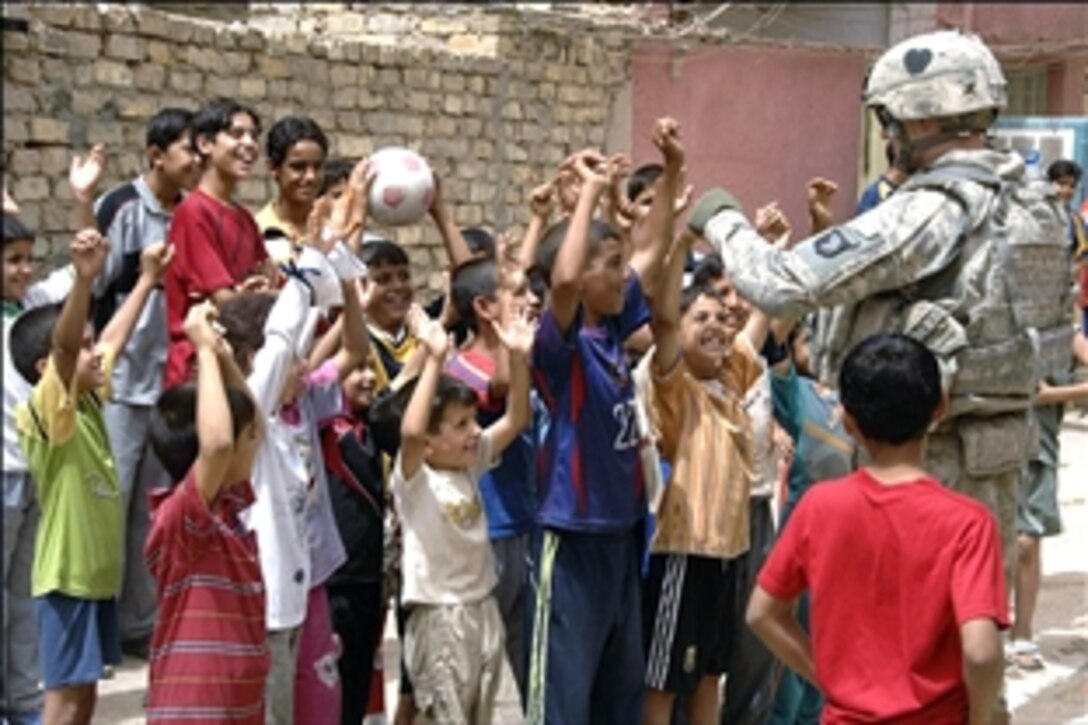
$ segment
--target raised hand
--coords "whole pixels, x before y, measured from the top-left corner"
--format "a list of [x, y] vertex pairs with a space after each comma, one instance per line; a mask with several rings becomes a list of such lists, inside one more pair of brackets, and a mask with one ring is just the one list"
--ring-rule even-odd
[[92, 280], [97, 277], [104, 265], [109, 251], [109, 242], [96, 229], [86, 228], [77, 233], [69, 248], [70, 258], [77, 275], [86, 280]]
[[347, 188], [353, 191], [354, 203], [349, 206], [350, 214], [346, 225], [347, 231], [345, 236], [349, 236], [362, 228], [369, 213], [369, 196], [372, 185], [377, 175], [376, 169], [373, 169], [369, 158], [363, 158], [353, 169], [348, 180]]
[[[420, 339], [422, 330], [424, 323], [430, 319], [426, 312], [419, 303], [413, 301], [406, 315], [405, 322], [406, 327], [409, 333], [413, 338]], [[368, 283], [369, 290], [367, 294], [371, 294], [373, 285]]]
[[492, 326], [502, 345], [507, 348], [510, 352], [524, 357], [528, 356], [532, 348], [536, 333], [537, 325], [530, 318], [528, 310], [524, 307], [517, 310], [506, 323], [500, 324], [497, 320], [492, 320]]
[[556, 195], [556, 179], [535, 188], [530, 192], [529, 201], [530, 210], [533, 215], [546, 220], [550, 215], [554, 206], [554, 200]]
[[167, 267], [173, 259], [175, 251], [173, 246], [160, 241], [147, 247], [142, 251], [140, 261], [141, 273], [151, 278], [156, 285], [161, 281]]
[[327, 197], [318, 198], [314, 203], [307, 218], [305, 239], [306, 243], [324, 254], [328, 253], [339, 239], [334, 236], [335, 232], [331, 229], [330, 220], [332, 213], [333, 205], [351, 194], [350, 188], [344, 191], [340, 198], [335, 202]]
[[768, 241], [773, 243], [791, 231], [791, 226], [785, 214], [779, 207], [775, 200], [756, 210], [754, 224], [757, 232]]
[[825, 229], [833, 224], [833, 214], [830, 203], [838, 188], [834, 182], [826, 179], [817, 177], [808, 181], [806, 185], [807, 199], [810, 221], [814, 231], [819, 231]]
[[624, 180], [630, 176], [631, 172], [631, 159], [625, 154], [619, 153], [611, 156], [607, 159], [606, 166], [606, 172], [613, 183], [613, 187], [621, 187]]
[[447, 354], [451, 347], [450, 335], [439, 321], [430, 319], [424, 314], [425, 319], [417, 323], [418, 329], [417, 338], [426, 348], [429, 354], [438, 361], [444, 361]]
[[329, 206], [329, 213], [322, 231], [322, 238], [338, 241], [344, 239], [353, 231], [353, 218], [356, 214], [355, 209], [358, 199], [356, 188], [349, 184], [345, 188], [342, 194]]
[[574, 172], [583, 185], [587, 185], [598, 190], [604, 190], [610, 181], [607, 172], [607, 159], [596, 150], [586, 149], [571, 155], [562, 165]]
[[653, 144], [662, 152], [666, 165], [683, 165], [685, 154], [680, 142], [678, 121], [670, 117], [661, 117], [655, 123], [652, 135]]
[[72, 159], [69, 172], [69, 183], [73, 195], [77, 200], [86, 201], [92, 200], [97, 184], [101, 177], [105, 167], [106, 159], [106, 149], [104, 144], [94, 144], [86, 158], [76, 155]]
[[572, 169], [561, 166], [552, 184], [554, 185], [560, 208], [564, 214], [568, 215], [573, 213], [580, 191], [581, 183], [578, 177]]
[[191, 307], [184, 322], [183, 328], [186, 336], [196, 349], [211, 349], [217, 351], [221, 347], [222, 329], [218, 324], [218, 310], [210, 300]]
[[608, 158], [605, 169], [609, 179], [609, 193], [603, 200], [609, 208], [607, 214], [615, 223], [628, 227], [636, 215], [636, 211], [627, 198], [626, 189], [626, 181], [630, 176], [631, 162], [628, 156], [624, 154], [616, 154]]
[[434, 194], [428, 211], [434, 221], [440, 224], [440, 220], [447, 211], [444, 197], [442, 180], [439, 174], [432, 169], [432, 175], [434, 182]]
[[679, 195], [676, 200], [674, 208], [674, 215], [678, 216], [684, 213], [689, 207], [693, 198], [694, 186], [690, 184], [688, 184]]

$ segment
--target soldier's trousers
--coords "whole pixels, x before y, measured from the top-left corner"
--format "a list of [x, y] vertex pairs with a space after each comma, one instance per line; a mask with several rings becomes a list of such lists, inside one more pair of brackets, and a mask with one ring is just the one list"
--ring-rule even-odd
[[[959, 430], [954, 426], [943, 426], [936, 432], [929, 435], [926, 445], [926, 469], [948, 487], [971, 497], [985, 504], [993, 513], [998, 524], [1002, 540], [1005, 578], [1007, 591], [1011, 594], [1015, 578], [1014, 574], [1017, 562], [1017, 518], [1018, 492], [1023, 471], [1022, 464], [1011, 465], [1003, 470], [988, 472], [984, 475], [970, 472], [978, 467], [969, 465], [972, 453], [965, 454], [966, 447]], [[1001, 446], [1001, 435], [994, 435], [993, 447]], [[1001, 452], [992, 450], [995, 462]], [[1027, 435], [1026, 424], [1023, 435]]]

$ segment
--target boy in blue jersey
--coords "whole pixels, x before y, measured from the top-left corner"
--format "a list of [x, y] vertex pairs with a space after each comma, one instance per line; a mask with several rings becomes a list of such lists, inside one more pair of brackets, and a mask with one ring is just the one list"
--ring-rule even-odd
[[[550, 292], [532, 353], [533, 377], [551, 420], [540, 458], [538, 522], [543, 529], [536, 579], [538, 583], [530, 672], [528, 717], [530, 723], [631, 723], [640, 721], [643, 691], [644, 657], [641, 644], [640, 557], [646, 508], [631, 371], [622, 345], [626, 337], [650, 320], [644, 289], [653, 291], [672, 232], [669, 225], [674, 194], [660, 193], [646, 221], [652, 231], [630, 256], [618, 230], [592, 216], [609, 183], [603, 155], [582, 150], [563, 165], [579, 178], [578, 198], [572, 215], [551, 228], [543, 240], [538, 261], [550, 280]], [[675, 120], [659, 119], [652, 138], [664, 156], [665, 172], [660, 182], [676, 189], [684, 160]]]

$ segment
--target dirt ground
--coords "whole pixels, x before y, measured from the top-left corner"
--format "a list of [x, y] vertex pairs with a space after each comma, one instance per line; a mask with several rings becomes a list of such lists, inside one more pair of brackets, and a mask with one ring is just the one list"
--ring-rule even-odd
[[[1036, 634], [1046, 665], [1037, 672], [1022, 672], [1012, 668], [1007, 670], [1007, 695], [1016, 725], [1047, 725], [1063, 723], [1088, 723], [1088, 417], [1073, 409], [1067, 416], [1062, 436], [1059, 496], [1064, 527], [1062, 535], [1043, 541], [1044, 576], [1035, 625]], [[146, 663], [128, 657], [112, 679], [100, 683], [99, 702], [94, 722], [103, 725], [126, 725], [143, 722], [142, 703], [146, 682]], [[385, 642], [386, 704], [391, 716], [397, 685], [397, 643], [392, 629], [388, 629]]]

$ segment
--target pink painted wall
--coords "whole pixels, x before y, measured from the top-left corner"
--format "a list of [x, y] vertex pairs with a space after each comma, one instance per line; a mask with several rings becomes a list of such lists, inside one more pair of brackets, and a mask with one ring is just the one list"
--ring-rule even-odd
[[1033, 64], [1046, 64], [1048, 69], [1047, 115], [1082, 115], [1088, 87], [1085, 76], [1088, 60], [1084, 47], [1069, 49], [1069, 45], [1088, 40], [1088, 3], [1039, 3], [1025, 4], [1003, 3], [963, 3], [941, 2], [938, 9], [937, 22], [942, 27], [957, 27], [977, 33], [1001, 55], [1001, 46], [1030, 47], [1033, 53], [1026, 58], [1020, 53], [1007, 59], [1006, 63], [1026, 62]]
[[1047, 96], [1047, 113], [1051, 115], [1066, 115], [1079, 116], [1084, 114], [1084, 102], [1088, 94], [1088, 55], [1067, 57], [1063, 62], [1050, 65], [1048, 69]]
[[958, 27], [969, 29], [983, 37], [987, 42], [1001, 44], [1027, 44], [1039, 42], [1048, 43], [1088, 39], [1088, 5], [1075, 3], [972, 3], [940, 2], [937, 21], [944, 27]]
[[748, 47], [697, 47], [671, 64], [667, 50], [649, 45], [636, 50], [633, 61], [632, 127], [632, 158], [635, 165], [661, 159], [648, 134], [656, 117], [670, 114], [678, 120], [687, 157], [688, 180], [695, 185], [697, 194], [714, 185], [724, 185], [740, 199], [750, 217], [760, 205], [776, 199], [794, 224], [794, 238], [807, 235], [808, 226], [804, 185], [812, 176], [825, 176], [840, 185], [834, 206], [837, 218], [851, 217], [858, 194], [857, 179], [862, 134], [860, 93], [866, 70], [862, 54]]

